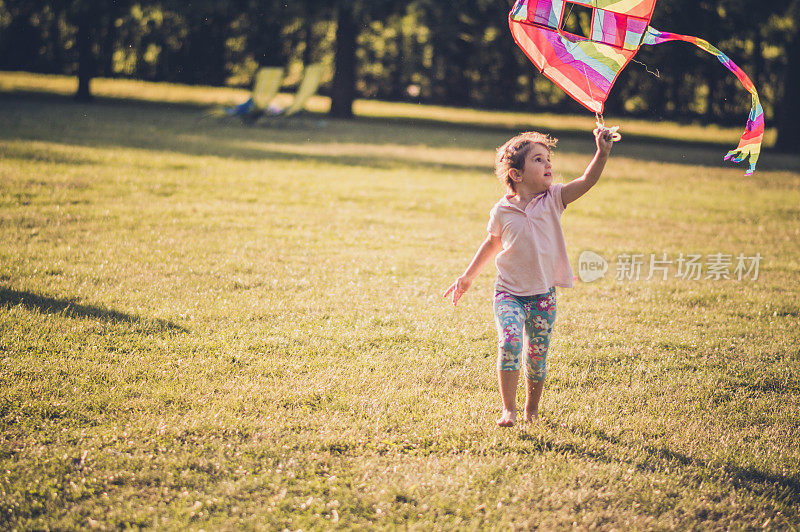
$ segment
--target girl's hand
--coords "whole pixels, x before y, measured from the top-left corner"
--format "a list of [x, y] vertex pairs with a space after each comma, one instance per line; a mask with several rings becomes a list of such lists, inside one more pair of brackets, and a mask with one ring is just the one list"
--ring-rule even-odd
[[452, 292], [452, 301], [455, 306], [461, 297], [470, 287], [473, 281], [463, 276], [461, 276], [443, 293], [443, 297], [448, 297]]
[[613, 144], [613, 133], [609, 128], [599, 127], [594, 131], [597, 150], [604, 155], [609, 155]]

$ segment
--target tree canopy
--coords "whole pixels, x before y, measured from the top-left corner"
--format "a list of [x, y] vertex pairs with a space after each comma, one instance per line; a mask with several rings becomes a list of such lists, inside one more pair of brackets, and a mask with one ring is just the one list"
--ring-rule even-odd
[[[330, 67], [322, 91], [332, 96], [331, 114], [342, 117], [352, 116], [352, 100], [362, 97], [535, 111], [567, 112], [583, 110], [531, 66], [510, 37], [506, 18], [512, 0], [408, 0], [402, 3], [385, 0], [292, 0], [196, 0], [190, 3], [171, 0], [0, 0], [0, 69], [78, 75], [78, 98], [89, 99], [91, 77], [125, 77], [196, 84], [248, 86], [258, 66], [277, 65], [287, 68], [287, 86], [297, 83], [304, 63], [320, 61]], [[759, 90], [768, 123], [780, 117], [779, 146], [797, 146], [800, 109], [790, 94], [796, 94], [800, 68], [798, 29], [800, 0], [761, 0], [756, 11], [749, 0], [659, 0], [652, 24], [662, 30], [699, 36], [715, 44], [748, 72]], [[723, 68], [701, 53], [677, 44], [643, 49], [620, 76], [607, 103], [607, 112], [637, 114], [655, 118], [738, 123], [749, 96]]]

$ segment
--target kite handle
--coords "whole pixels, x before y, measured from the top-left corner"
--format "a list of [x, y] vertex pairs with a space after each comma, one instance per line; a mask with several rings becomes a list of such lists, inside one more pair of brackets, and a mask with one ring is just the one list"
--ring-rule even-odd
[[596, 135], [601, 131], [607, 131], [611, 132], [611, 138], [612, 142], [616, 142], [621, 140], [621, 135], [618, 131], [620, 126], [606, 127], [602, 115], [596, 113], [596, 128], [592, 131]]

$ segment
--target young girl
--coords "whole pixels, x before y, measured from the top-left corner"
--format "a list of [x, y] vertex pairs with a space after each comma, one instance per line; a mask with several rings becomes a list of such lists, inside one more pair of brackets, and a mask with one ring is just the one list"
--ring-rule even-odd
[[[556, 314], [556, 287], [572, 287], [573, 274], [568, 260], [560, 219], [566, 206], [586, 193], [599, 180], [613, 144], [611, 130], [599, 127], [595, 132], [596, 153], [583, 175], [565, 185], [552, 183], [551, 149], [556, 145], [556, 139], [536, 132], [527, 132], [512, 138], [497, 150], [495, 168], [497, 177], [506, 184], [508, 192], [490, 211], [487, 236], [466, 270], [444, 293], [445, 298], [451, 294], [454, 306], [469, 288], [481, 269], [496, 255], [497, 278], [495, 286], [494, 308], [499, 340], [497, 368], [503, 411], [496, 425], [507, 427], [515, 424], [517, 415], [516, 394], [520, 367], [523, 357], [526, 382], [525, 422], [538, 420], [538, 409], [546, 374], [546, 356]], [[527, 349], [523, 352], [523, 331]]]

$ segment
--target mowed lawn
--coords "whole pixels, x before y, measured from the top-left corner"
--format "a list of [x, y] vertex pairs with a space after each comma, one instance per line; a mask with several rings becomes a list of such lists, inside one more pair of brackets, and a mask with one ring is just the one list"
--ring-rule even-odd
[[[636, 121], [615, 150], [599, 185], [562, 215], [570, 258], [577, 275], [579, 254], [588, 249], [609, 260], [605, 278], [558, 291], [558, 312], [539, 424], [497, 429], [496, 343], [491, 304], [494, 267], [487, 268], [456, 309], [440, 294], [464, 269], [486, 232], [487, 212], [504, 191], [492, 174], [494, 149], [521, 127], [516, 115], [434, 108], [360, 102], [374, 116], [339, 122], [319, 115], [250, 127], [213, 118], [196, 106], [175, 104], [177, 87], [163, 87], [166, 102], [108, 98], [86, 106], [57, 95], [5, 90], [0, 103], [0, 529], [49, 529], [147, 527], [217, 530], [354, 528], [471, 529], [543, 528], [658, 529], [797, 529], [800, 519], [800, 158], [766, 152], [754, 177], [720, 160], [741, 132]], [[579, 176], [592, 154], [591, 119], [527, 116], [530, 124], [562, 138], [553, 163], [559, 182]], [[679, 258], [700, 255], [701, 279], [678, 277]], [[642, 255], [641, 277], [621, 280], [625, 255]], [[737, 256], [760, 257], [759, 270], [736, 279]], [[718, 255], [729, 256], [728, 280], [708, 269]], [[650, 254], [673, 263], [648, 281]]]

